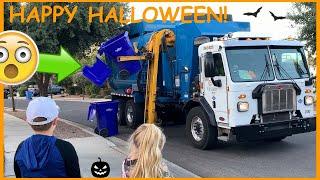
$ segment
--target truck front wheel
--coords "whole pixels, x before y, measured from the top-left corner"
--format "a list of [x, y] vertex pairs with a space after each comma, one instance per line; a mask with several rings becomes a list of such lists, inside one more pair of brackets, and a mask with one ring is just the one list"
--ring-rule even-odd
[[193, 107], [189, 112], [187, 116], [186, 125], [186, 134], [188, 139], [196, 148], [203, 149], [210, 149], [217, 145], [217, 141], [218, 141], [217, 137], [218, 135], [217, 128], [211, 125], [209, 120], [206, 114], [201, 107]]
[[130, 100], [126, 102], [125, 113], [125, 117], [127, 126], [133, 129], [137, 128], [143, 121], [143, 109], [142, 105], [134, 103], [134, 101], [132, 100]]

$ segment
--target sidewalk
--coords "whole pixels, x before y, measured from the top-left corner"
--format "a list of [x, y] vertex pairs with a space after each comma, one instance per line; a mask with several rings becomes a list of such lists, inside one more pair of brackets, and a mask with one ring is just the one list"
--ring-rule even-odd
[[[98, 161], [98, 157], [101, 157], [102, 160], [108, 162], [110, 166], [111, 171], [108, 177], [121, 177], [121, 166], [122, 162], [126, 155], [126, 151], [128, 143], [115, 137], [108, 138], [106, 139], [93, 133], [92, 134], [92, 129], [76, 123], [65, 120], [62, 120], [63, 122], [80, 129], [86, 133], [90, 133], [90, 137], [75, 138], [73, 137], [66, 140], [73, 144], [78, 154], [80, 163], [81, 173], [82, 177], [92, 177], [91, 172], [91, 164], [96, 161]], [[32, 130], [27, 123], [20, 119], [6, 113], [4, 114], [5, 126], [5, 142], [5, 177], [14, 177], [13, 162], [15, 151], [20, 142], [31, 135], [33, 133]], [[174, 177], [198, 177], [198, 176], [168, 161], [166, 162], [171, 173]]]
[[[89, 137], [81, 138], [73, 138], [66, 140], [73, 144], [78, 154], [80, 163], [81, 173], [82, 177], [92, 177], [90, 168], [93, 162], [98, 161], [98, 157], [101, 157], [102, 160], [108, 162], [110, 166], [111, 171], [108, 177], [121, 177], [121, 164], [126, 155], [112, 148], [114, 144], [107, 140], [103, 138], [92, 133], [93, 136]], [[24, 121], [20, 119], [5, 113], [4, 115], [5, 125], [5, 173], [5, 177], [14, 177], [13, 162], [15, 151], [20, 142], [32, 134], [32, 130]]]

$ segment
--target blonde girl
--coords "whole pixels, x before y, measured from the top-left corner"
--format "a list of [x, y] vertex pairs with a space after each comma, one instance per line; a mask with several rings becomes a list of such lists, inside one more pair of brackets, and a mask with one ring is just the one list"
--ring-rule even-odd
[[162, 156], [162, 150], [164, 146], [166, 139], [163, 133], [160, 128], [153, 124], [143, 124], [135, 130], [135, 131], [131, 136], [129, 140], [129, 152], [128, 156], [124, 161], [122, 167], [122, 177], [139, 178], [156, 178], [169, 177], [168, 167], [163, 163]]

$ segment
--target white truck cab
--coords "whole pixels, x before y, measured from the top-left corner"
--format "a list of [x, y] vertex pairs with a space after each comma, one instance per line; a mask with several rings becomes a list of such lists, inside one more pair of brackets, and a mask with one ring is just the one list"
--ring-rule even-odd
[[189, 138], [196, 147], [204, 149], [209, 148], [215, 145], [218, 139], [226, 141], [235, 139], [238, 141], [247, 141], [264, 140], [277, 141], [294, 134], [315, 131], [315, 114], [314, 103], [313, 80], [310, 76], [304, 52], [302, 43], [294, 40], [271, 40], [269, 36], [244, 32], [230, 34], [218, 39], [200, 45], [198, 50], [199, 60], [199, 93], [198, 98], [201, 103], [201, 107], [195, 107], [190, 110], [187, 116], [187, 130], [190, 128], [187, 134]]

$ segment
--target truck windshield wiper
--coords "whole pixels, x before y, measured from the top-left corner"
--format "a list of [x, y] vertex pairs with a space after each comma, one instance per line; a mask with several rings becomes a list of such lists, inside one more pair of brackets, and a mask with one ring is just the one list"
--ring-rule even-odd
[[265, 80], [265, 77], [267, 73], [268, 77], [270, 77], [270, 71], [269, 62], [268, 62], [266, 54], [264, 56], [265, 62], [265, 66], [262, 74], [259, 81], [263, 80], [261, 79]]
[[280, 76], [283, 77], [281, 71], [281, 69], [284, 73], [289, 79], [290, 80], [296, 85], [298, 84], [295, 82], [295, 81], [289, 74], [278, 62], [276, 54], [274, 53], [273, 55], [275, 59], [274, 60], [275, 64], [274, 65], [277, 69]]
[[297, 71], [300, 77], [302, 77], [304, 75], [308, 75], [308, 73], [303, 70], [299, 64], [299, 63], [296, 62], [294, 63]]

